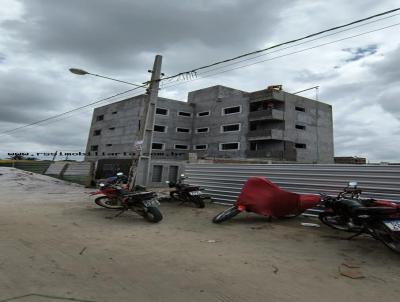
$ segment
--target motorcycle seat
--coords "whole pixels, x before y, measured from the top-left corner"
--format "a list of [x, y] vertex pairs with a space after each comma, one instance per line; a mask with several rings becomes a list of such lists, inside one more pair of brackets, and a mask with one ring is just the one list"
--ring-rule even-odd
[[369, 215], [373, 214], [378, 215], [387, 215], [394, 214], [398, 212], [398, 209], [389, 207], [358, 207], [353, 209], [354, 213], [354, 214], [359, 215], [364, 215], [362, 214]]
[[141, 197], [139, 198], [148, 197], [154, 197], [152, 196], [157, 195], [153, 192], [148, 192], [145, 191], [141, 192], [130, 192], [123, 194], [125, 197]]

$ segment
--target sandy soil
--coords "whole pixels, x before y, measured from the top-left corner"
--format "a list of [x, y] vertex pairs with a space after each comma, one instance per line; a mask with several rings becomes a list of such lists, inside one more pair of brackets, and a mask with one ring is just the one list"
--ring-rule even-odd
[[[126, 213], [121, 217], [113, 218], [115, 212], [97, 207], [87, 193], [91, 190], [40, 175], [34, 175], [14, 169], [0, 168], [0, 224], [0, 300], [32, 293], [96, 301], [211, 301], [227, 302], [234, 301], [397, 301], [400, 293], [400, 255], [396, 255], [380, 243], [367, 237], [361, 237], [352, 241], [340, 240], [348, 235], [324, 227], [318, 228], [302, 227], [299, 223], [311, 220], [303, 218], [271, 222], [267, 222], [265, 218], [249, 214], [244, 214], [223, 225], [215, 225], [210, 222], [213, 216], [221, 210], [222, 206], [208, 205], [206, 209], [196, 209], [171, 203], [161, 205], [165, 219], [157, 225], [149, 223], [133, 213]], [[339, 269], [344, 262], [355, 264], [363, 279], [351, 279], [340, 274]], [[30, 295], [17, 301], [58, 301]]]

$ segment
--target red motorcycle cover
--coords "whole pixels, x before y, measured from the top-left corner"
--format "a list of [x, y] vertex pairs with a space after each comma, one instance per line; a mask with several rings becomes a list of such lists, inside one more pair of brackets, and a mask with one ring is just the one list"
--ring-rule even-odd
[[316, 206], [320, 201], [320, 197], [317, 195], [302, 195], [285, 191], [270, 181], [262, 177], [250, 177], [244, 185], [235, 205], [241, 210], [245, 210], [266, 216], [270, 216], [278, 218], [290, 215], [297, 215], [312, 207]]

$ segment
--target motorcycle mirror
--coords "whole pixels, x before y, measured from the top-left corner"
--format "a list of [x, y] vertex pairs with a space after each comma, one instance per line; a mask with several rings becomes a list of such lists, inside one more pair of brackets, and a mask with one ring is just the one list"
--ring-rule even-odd
[[348, 183], [348, 187], [352, 188], [356, 188], [358, 184], [356, 181], [352, 181]]
[[119, 176], [123, 176], [123, 172], [119, 172], [115, 175]]

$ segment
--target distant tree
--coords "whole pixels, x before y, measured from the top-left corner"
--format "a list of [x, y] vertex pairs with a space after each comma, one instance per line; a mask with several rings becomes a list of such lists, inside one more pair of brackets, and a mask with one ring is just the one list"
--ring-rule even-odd
[[23, 160], [26, 158], [22, 155], [20, 154], [16, 154], [12, 156], [9, 158], [12, 160]]

